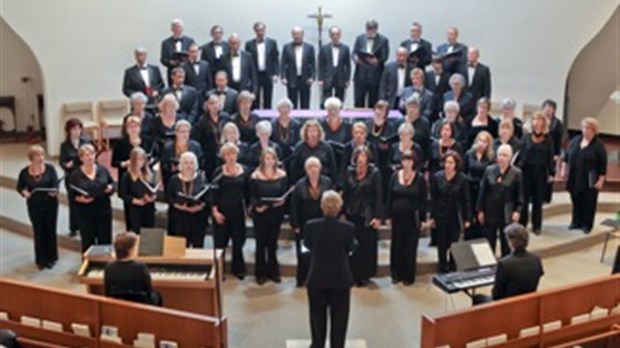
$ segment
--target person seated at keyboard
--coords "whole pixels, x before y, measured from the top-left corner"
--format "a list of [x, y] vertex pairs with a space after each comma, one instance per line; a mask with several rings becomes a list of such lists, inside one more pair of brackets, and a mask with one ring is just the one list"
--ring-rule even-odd
[[146, 265], [133, 259], [137, 253], [137, 235], [132, 232], [126, 232], [118, 235], [114, 242], [114, 247], [116, 255], [116, 260], [107, 265], [104, 272], [104, 294], [106, 296], [129, 301], [162, 306], [162, 301], [158, 293], [154, 292], [152, 288], [150, 272]]
[[531, 253], [526, 250], [529, 240], [529, 235], [526, 229], [523, 225], [516, 223], [512, 223], [503, 230], [507, 238], [511, 249], [511, 253], [498, 261], [496, 268], [495, 281], [492, 291], [492, 297], [484, 295], [478, 295], [474, 296], [473, 301], [474, 305], [528, 293], [536, 291], [539, 283], [540, 278], [544, 275], [543, 265], [539, 256]]

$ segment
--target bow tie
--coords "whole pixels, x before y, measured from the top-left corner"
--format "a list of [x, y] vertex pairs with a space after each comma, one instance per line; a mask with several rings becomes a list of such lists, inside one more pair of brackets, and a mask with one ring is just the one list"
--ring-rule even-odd
[[341, 44], [339, 43], [337, 44], [333, 44], [331, 45], [335, 48], [340, 48]]
[[264, 39], [259, 39], [261, 40], [257, 39], [256, 41], [258, 45], [259, 44], [266, 42], [265, 41]]
[[405, 65], [401, 65], [403, 64], [399, 65], [399, 69], [405, 69], [406, 68]]
[[142, 70], [148, 70], [147, 66], [139, 66], [139, 69]]
[[232, 54], [233, 57], [239, 57], [239, 53], [235, 53], [237, 54]]
[[199, 65], [199, 61], [195, 61], [191, 63], [195, 66], [198, 65]]
[[415, 44], [419, 44], [419, 40], [412, 40], [412, 42], [410, 43]]
[[219, 96], [223, 95], [225, 92], [226, 91], [218, 91], [220, 90], [216, 91], [216, 94]]
[[294, 42], [293, 45], [296, 47], [298, 47], [302, 45], [302, 43], [298, 43]]
[[181, 39], [183, 38], [175, 38], [173, 39], [175, 43], [183, 40]]
[[477, 67], [476, 66], [476, 64], [471, 63], [467, 65], [470, 67], [473, 68]]

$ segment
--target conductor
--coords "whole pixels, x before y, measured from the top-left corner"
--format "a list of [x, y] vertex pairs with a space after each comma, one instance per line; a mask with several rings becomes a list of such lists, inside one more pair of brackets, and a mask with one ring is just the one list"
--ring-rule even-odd
[[338, 215], [342, 206], [342, 200], [339, 194], [332, 190], [324, 192], [321, 202], [321, 209], [325, 217], [308, 221], [305, 225], [305, 235], [304, 244], [311, 251], [309, 272], [306, 282], [310, 308], [310, 319], [312, 339], [311, 348], [321, 348], [325, 347], [327, 327], [327, 310], [331, 319], [330, 348], [344, 348], [348, 323], [350, 304], [350, 289], [354, 283], [349, 263], [349, 257], [356, 243], [354, 236], [354, 225], [350, 222], [338, 220]]

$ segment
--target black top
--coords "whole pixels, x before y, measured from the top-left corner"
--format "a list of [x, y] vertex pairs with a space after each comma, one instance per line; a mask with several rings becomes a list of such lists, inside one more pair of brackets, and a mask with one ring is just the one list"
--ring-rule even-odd
[[[374, 119], [372, 119], [367, 121], [367, 125], [368, 133], [367, 140], [377, 146], [378, 151], [389, 151], [389, 145], [398, 139], [397, 137], [391, 137], [396, 135], [396, 128], [394, 123], [390, 119], [386, 120], [384, 124], [380, 127], [375, 125]], [[381, 149], [381, 145], [387, 145], [385, 150]], [[391, 141], [386, 142], [387, 138]]]
[[119, 197], [129, 204], [130, 204], [134, 198], [141, 199], [145, 196], [154, 196], [158, 193], [153, 193], [147, 185], [153, 188], [156, 186], [156, 181], [155, 183], [154, 176], [149, 180], [140, 180], [138, 177], [135, 181], [129, 172], [125, 171], [120, 180], [119, 189]]
[[598, 137], [593, 138], [586, 147], [581, 148], [580, 144], [584, 136], [580, 135], [572, 139], [564, 155], [564, 161], [568, 162], [569, 174], [567, 184], [567, 189], [572, 191], [579, 192], [586, 188], [592, 188], [600, 176], [606, 175], [607, 163], [607, 154], [604, 146]]
[[527, 133], [522, 140], [522, 149], [519, 157], [518, 166], [522, 169], [526, 170], [530, 166], [534, 166], [545, 171], [547, 175], [554, 176], [555, 174], [554, 148], [553, 141], [549, 135], [544, 135], [544, 140], [538, 143], [533, 141], [532, 137], [532, 133]]
[[[165, 180], [169, 180], [170, 176], [171, 176], [179, 171], [178, 164], [179, 166], [179, 159], [181, 155], [176, 153], [176, 145], [175, 141], [168, 141], [165, 145], [161, 154], [161, 166], [163, 174], [164, 174]], [[195, 154], [198, 160], [198, 164], [199, 168], [195, 168], [196, 170], [204, 168], [204, 157], [202, 149], [199, 143], [195, 141], [190, 139], [188, 142], [187, 151]]]
[[221, 166], [216, 169], [213, 174], [214, 180], [219, 177], [219, 179], [212, 184], [216, 185], [211, 191], [212, 206], [217, 207], [220, 212], [240, 207], [249, 200], [249, 191], [248, 178], [250, 173], [247, 167], [242, 165], [243, 171], [241, 174], [234, 176], [221, 175], [223, 170]]
[[248, 143], [253, 143], [258, 140], [256, 134], [256, 124], [261, 120], [259, 116], [255, 113], [251, 112], [248, 121], [243, 120], [240, 114], [236, 113], [231, 116], [231, 121], [238, 127], [240, 134], [240, 141]]
[[277, 118], [272, 121], [272, 127], [273, 131], [271, 137], [274, 142], [278, 144], [282, 152], [281, 156], [287, 157], [291, 154], [295, 145], [299, 142], [300, 138], [300, 131], [301, 125], [299, 121], [295, 119], [291, 119], [287, 127], [286, 128], [281, 125]]
[[464, 171], [471, 185], [472, 184], [478, 185], [484, 174], [487, 167], [493, 163], [493, 160], [488, 158], [485, 153], [478, 159], [475, 149], [471, 149], [467, 151], [464, 157]]
[[[130, 159], [130, 154], [134, 147], [131, 143], [128, 136], [125, 136], [118, 140], [114, 147], [111, 161], [112, 167], [118, 168], [118, 175], [119, 181], [123, 176], [123, 175], [128, 169], [121, 167], [121, 163]], [[141, 136], [139, 147], [140, 147], [146, 152], [149, 163], [152, 163], [160, 158], [159, 145], [148, 136]]]
[[438, 171], [443, 169], [443, 165], [442, 158], [447, 151], [452, 150], [456, 152], [462, 156], [462, 150], [461, 145], [458, 141], [454, 141], [451, 146], [441, 146], [438, 140], [434, 140], [431, 144], [430, 148], [428, 152], [429, 154], [428, 165], [428, 169], [430, 173], [434, 173]]
[[[467, 128], [463, 122], [459, 121], [455, 121], [451, 123], [453, 123], [455, 131], [453, 137], [463, 148], [467, 143]], [[440, 134], [442, 122], [441, 120], [437, 120], [432, 126], [431, 134], [431, 138], [438, 139], [442, 136]]]
[[404, 186], [399, 179], [399, 171], [392, 174], [389, 184], [387, 202], [387, 214], [390, 218], [411, 217], [413, 213], [416, 217], [416, 223], [426, 220], [426, 216], [428, 204], [428, 189], [426, 180], [422, 173], [418, 172], [410, 184]]
[[329, 125], [327, 121], [327, 116], [326, 118], [321, 119], [320, 123], [324, 131], [325, 135], [325, 141], [332, 141], [337, 143], [344, 144], [351, 140], [352, 136], [351, 131], [351, 124], [347, 121], [345, 119], [341, 119], [340, 126], [336, 130], [332, 130]]
[[27, 201], [28, 208], [43, 209], [55, 208], [58, 201], [56, 196], [53, 197], [49, 195], [49, 191], [37, 191], [33, 193], [33, 190], [40, 188], [53, 188], [58, 189], [58, 179], [56, 171], [53, 165], [46, 162], [44, 171], [40, 177], [33, 177], [29, 172], [29, 166], [27, 166], [21, 170], [19, 174], [16, 189], [21, 194], [24, 189], [28, 190], [31, 194], [31, 196]]
[[[258, 140], [249, 146], [249, 154], [248, 159], [250, 162], [250, 168], [254, 169], [259, 166], [260, 162], [260, 157], [263, 151], [263, 148]], [[282, 149], [279, 144], [275, 142], [270, 140], [268, 143], [268, 147], [273, 149], [276, 153], [280, 161], [285, 160]]]
[[134, 116], [139, 117], [141, 120], [140, 127], [141, 125], [141, 135], [146, 136], [150, 136], [152, 128], [152, 123], [155, 118], [151, 112], [144, 110], [142, 115], [137, 115], [131, 112], [124, 116], [123, 121], [123, 126], [122, 135], [125, 135], [125, 125], [129, 117]]
[[[169, 181], [166, 190], [166, 197], [168, 202], [171, 206], [176, 203], [179, 204], [185, 204], [189, 206], [193, 206], [202, 203], [207, 203], [209, 196], [208, 192], [206, 192], [199, 197], [195, 197], [198, 194], [203, 191], [208, 183], [203, 175], [197, 175], [190, 181], [184, 181], [177, 175], [173, 175]], [[188, 198], [190, 197], [194, 197], [196, 198]]]
[[[520, 153], [522, 145], [521, 141], [516, 138], [517, 137], [513, 137], [505, 144], [507, 144], [511, 147], [513, 152], [513, 156], [518, 156]], [[493, 147], [495, 154], [497, 154], [499, 147], [504, 143], [502, 143], [500, 138], [496, 138], [493, 143]]]
[[[201, 116], [197, 123], [192, 127], [191, 138], [200, 144], [205, 153], [210, 154], [216, 154], [221, 137], [222, 131], [226, 123], [230, 121], [229, 115], [224, 112], [220, 112], [217, 121], [213, 120], [210, 116], [206, 114]], [[212, 158], [216, 156], [208, 156]]]
[[524, 201], [523, 197], [522, 176], [521, 170], [514, 166], [509, 166], [505, 173], [502, 173], [498, 165], [494, 164], [487, 168], [481, 181], [475, 210], [485, 212], [485, 220], [491, 223], [507, 224], [511, 221], [511, 217], [514, 212], [522, 213]]
[[536, 255], [523, 250], [516, 251], [498, 261], [495, 278], [495, 282], [492, 291], [493, 300], [497, 300], [509, 297], [536, 291], [539, 283], [540, 278], [544, 273], [543, 266], [540, 257]]
[[[410, 124], [414, 127], [415, 134], [413, 138], [414, 142], [420, 145], [423, 149], [427, 149], [430, 143], [431, 139], [431, 128], [428, 120], [420, 115], [415, 121]], [[403, 123], [408, 121], [404, 117], [399, 123], [397, 129]]]
[[104, 274], [104, 292], [105, 296], [114, 297], [123, 297], [127, 295], [136, 295], [141, 293], [147, 296], [151, 295], [152, 289], [151, 278], [148, 267], [144, 264], [136, 261], [128, 260], [126, 261], [115, 261], [110, 263], [105, 267]]
[[333, 183], [328, 177], [320, 175], [318, 182], [318, 186], [319, 190], [314, 197], [310, 191], [310, 183], [307, 177], [302, 178], [296, 183], [295, 188], [291, 196], [290, 224], [294, 228], [303, 228], [306, 222], [310, 220], [322, 217], [323, 215], [320, 205], [321, 198], [324, 192], [333, 188]]
[[[462, 222], [471, 221], [472, 216], [472, 212], [469, 187], [465, 174], [458, 172], [450, 181], [446, 178], [443, 170], [436, 172], [430, 179], [431, 197], [431, 217], [435, 220], [438, 225], [447, 220], [460, 216]], [[451, 231], [457, 236], [461, 231]]]
[[364, 218], [367, 225], [373, 218], [383, 219], [383, 197], [381, 173], [374, 165], [369, 164], [365, 177], [360, 180], [358, 180], [355, 166], [350, 166], [347, 170], [347, 174], [343, 183], [344, 212], [348, 215], [355, 216]]
[[[252, 167], [253, 160], [251, 157], [250, 148], [249, 144], [241, 142], [234, 144], [238, 147], [239, 151], [238, 155], [237, 162], [244, 165], [248, 167]], [[223, 159], [217, 155], [216, 158], [216, 165], [218, 166], [224, 163]], [[219, 144], [218, 149], [215, 153], [219, 155], [220, 148], [222, 144]], [[207, 157], [207, 161], [210, 159]]]
[[288, 188], [288, 181], [286, 176], [278, 179], [272, 180], [264, 180], [256, 178], [251, 178], [249, 182], [250, 188], [250, 198], [252, 206], [256, 214], [255, 208], [262, 206], [269, 205], [265, 203], [260, 199], [265, 198], [274, 198], [283, 196], [286, 192]]
[[156, 142], [157, 142], [161, 150], [167, 141], [175, 139], [175, 130], [176, 122], [178, 121], [178, 117], [176, 118], [174, 123], [169, 127], [165, 126], [162, 121], [162, 118], [159, 116], [154, 118], [151, 124], [151, 132], [150, 130], [151, 138]]
[[[79, 139], [78, 148], [74, 147], [69, 139], [67, 139], [61, 143], [60, 152], [59, 163], [63, 170], [67, 173], [72, 171], [77, 168], [82, 164], [78, 152], [80, 147], [85, 144], [90, 144], [91, 142], [89, 138], [82, 136]], [[67, 163], [71, 161], [74, 163], [71, 168], [67, 167]]]
[[[415, 169], [419, 171], [424, 171], [426, 163], [426, 157], [424, 152], [421, 146], [414, 141], [409, 149], [414, 155], [415, 159], [414, 163], [415, 165]], [[392, 168], [392, 169], [400, 167], [403, 154], [400, 149], [400, 144], [401, 143], [397, 142], [391, 145], [389, 156], [389, 164]]]
[[[108, 170], [103, 165], [96, 165], [96, 171], [94, 179], [88, 178], [81, 169], [76, 169], [68, 178], [70, 184], [88, 193], [88, 197], [95, 198], [91, 203], [81, 203], [76, 201], [76, 207], [87, 209], [91, 213], [97, 215], [108, 215], [112, 213], [110, 195], [114, 192], [106, 193], [105, 191], [108, 185], [113, 185], [114, 183], [113, 179]], [[77, 197], [83, 195], [73, 188], [69, 188], [70, 190], [74, 190], [74, 193]]]
[[323, 175], [327, 176], [334, 182], [336, 182], [338, 174], [337, 165], [333, 151], [330, 145], [324, 141], [320, 141], [316, 147], [312, 148], [305, 142], [302, 141], [297, 144], [293, 154], [291, 170], [292, 172], [292, 180], [296, 181], [304, 176], [304, 167], [306, 159], [312, 156], [317, 157], [320, 161], [322, 165], [321, 172]]
[[[353, 161], [353, 153], [356, 147], [354, 140], [351, 140], [345, 144], [343, 151], [342, 160], [340, 164], [340, 171], [341, 175], [346, 175], [346, 170], [350, 165], [354, 165]], [[368, 159], [370, 163], [376, 164], [379, 156], [378, 151], [376, 144], [366, 141], [364, 146], [368, 147], [371, 153], [371, 158]]]
[[342, 221], [332, 217], [327, 217], [308, 221], [304, 228], [305, 232], [304, 245], [311, 251], [311, 257], [309, 271], [306, 282], [306, 286], [311, 289], [349, 289], [353, 284], [353, 278], [349, 262], [351, 252], [353, 252], [356, 242], [354, 236], [354, 232], [355, 228], [353, 224], [347, 221]]
[[549, 125], [549, 134], [553, 141], [553, 148], [554, 156], [561, 154], [562, 148], [562, 142], [564, 134], [564, 128], [563, 124], [561, 120], [554, 116], [551, 121]]
[[495, 138], [498, 136], [498, 128], [499, 124], [494, 118], [489, 115], [487, 118], [488, 120], [486, 125], [473, 125], [472, 123], [475, 118], [475, 116], [466, 122], [467, 132], [467, 141], [466, 148], [470, 148], [475, 141], [476, 137], [480, 132], [485, 131], [489, 132], [492, 137]]

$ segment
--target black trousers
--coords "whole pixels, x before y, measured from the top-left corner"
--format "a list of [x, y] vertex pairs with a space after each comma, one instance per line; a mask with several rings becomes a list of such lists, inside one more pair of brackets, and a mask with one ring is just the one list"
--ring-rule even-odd
[[447, 273], [456, 270], [456, 266], [449, 252], [452, 243], [458, 241], [459, 237], [458, 232], [454, 231], [460, 231], [460, 228], [457, 215], [452, 217], [442, 218], [436, 218], [436, 239], [438, 255], [438, 264], [440, 273]]
[[272, 77], [265, 71], [259, 72], [257, 74], [258, 83], [257, 94], [253, 104], [253, 109], [271, 109], [272, 104], [273, 86]]
[[302, 247], [304, 236], [303, 229], [300, 232], [295, 234], [295, 240], [297, 263], [296, 278], [297, 284], [303, 284], [307, 277], [309, 269], [310, 259], [310, 253], [302, 253]]
[[[69, 228], [71, 232], [77, 232], [78, 230], [77, 218], [75, 210], [76, 209], [76, 205], [74, 191], [73, 189], [70, 189], [69, 185], [68, 180], [65, 179], [65, 186], [67, 193], [68, 202], [69, 220]], [[65, 174], [68, 176], [70, 173]]]
[[390, 267], [393, 278], [399, 280], [410, 282], [414, 282], [416, 277], [417, 255], [417, 251], [420, 233], [414, 213], [409, 216], [398, 216], [392, 217], [392, 239], [390, 251]]
[[[465, 230], [464, 239], [469, 240], [480, 238], [484, 237], [484, 227], [479, 223], [477, 219], [473, 219], [472, 224], [471, 222], [470, 227]], [[478, 195], [479, 189], [479, 181], [469, 181], [470, 197], [470, 201], [471, 207], [475, 207]]]
[[378, 237], [377, 230], [371, 227], [366, 225], [364, 217], [354, 216], [348, 216], [347, 220], [353, 223], [355, 227], [354, 236], [358, 242], [358, 246], [350, 259], [350, 265], [355, 283], [358, 282], [368, 280], [376, 274], [378, 253]]
[[129, 224], [128, 228], [137, 234], [140, 234], [142, 228], [153, 228], [155, 225], [155, 207], [154, 202], [143, 206], [139, 206], [128, 203], [129, 209], [125, 211], [129, 216]]
[[208, 224], [208, 216], [206, 207], [201, 211], [195, 213], [191, 213], [179, 210], [174, 207], [170, 209], [173, 220], [173, 229], [171, 235], [181, 236], [186, 238], [186, 247], [201, 248], [204, 246], [204, 241]]
[[572, 203], [572, 213], [571, 224], [578, 228], [581, 228], [585, 230], [591, 230], [593, 226], [596, 212], [598, 195], [598, 190], [591, 188], [585, 188], [580, 190], [574, 189], [570, 191], [570, 195]]
[[94, 215], [91, 213], [84, 213], [83, 211], [88, 209], [88, 207], [80, 207], [77, 212], [77, 220], [80, 233], [82, 248], [82, 252], [85, 252], [90, 246], [103, 244], [103, 245], [112, 243], [112, 215], [111, 211], [103, 214]]
[[345, 344], [350, 308], [350, 289], [308, 289], [308, 294], [310, 309], [310, 318], [312, 341], [310, 348], [321, 348], [325, 347], [326, 336], [327, 332], [327, 311], [329, 311], [331, 325], [330, 334], [330, 348], [344, 348]]
[[45, 209], [37, 208], [28, 208], [28, 213], [33, 229], [34, 237], [35, 263], [40, 266], [44, 266], [56, 262], [58, 259], [57, 236], [57, 226], [58, 204], [57, 201], [55, 204], [45, 207]]
[[503, 257], [508, 255], [510, 252], [508, 241], [504, 232], [505, 224], [499, 222], [495, 222], [485, 221], [483, 228], [485, 238], [487, 239], [495, 255], [498, 236], [499, 234], [501, 256]]
[[309, 109], [311, 92], [310, 91], [310, 87], [304, 79], [299, 75], [294, 83], [295, 87], [290, 87], [292, 86], [291, 81], [288, 81], [287, 89], [287, 93], [288, 97], [292, 102], [295, 109]]
[[532, 204], [532, 230], [540, 230], [542, 226], [542, 207], [544, 196], [547, 188], [547, 177], [545, 169], [534, 165], [526, 165], [523, 170], [523, 185], [524, 207], [521, 217], [520, 222], [523, 226], [527, 226], [529, 219], [529, 205]]
[[373, 85], [366, 82], [355, 82], [354, 85], [354, 106], [357, 108], [373, 108], [375, 104], [378, 100], [379, 90], [379, 85]]
[[330, 97], [334, 97], [338, 98], [344, 105], [345, 93], [345, 88], [335, 87], [336, 86], [332, 86], [328, 88], [324, 88], [322, 91], [320, 108], [324, 110], [324, 104], [326, 99]]
[[255, 274], [256, 278], [275, 277], [280, 276], [279, 264], [277, 258], [278, 238], [283, 218], [283, 210], [280, 208], [270, 208], [262, 213], [255, 212], [253, 218], [256, 243], [256, 251]]
[[237, 207], [218, 207], [220, 211], [226, 218], [224, 224], [220, 225], [214, 221], [213, 230], [214, 228], [214, 235], [215, 247], [219, 249], [226, 249], [231, 239], [232, 241], [232, 273], [238, 275], [246, 274], [246, 265], [244, 260], [243, 249], [246, 238], [246, 233], [245, 216], [243, 206], [241, 205]]

